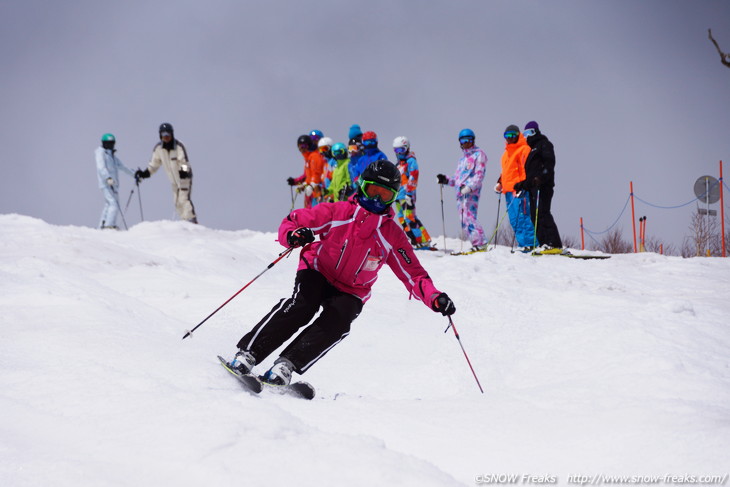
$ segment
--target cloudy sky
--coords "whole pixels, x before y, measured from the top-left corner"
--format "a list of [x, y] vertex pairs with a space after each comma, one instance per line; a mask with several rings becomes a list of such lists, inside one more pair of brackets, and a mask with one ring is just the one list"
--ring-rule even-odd
[[[393, 137], [409, 136], [421, 168], [417, 213], [434, 235], [443, 232], [437, 172], [452, 173], [461, 152], [456, 137], [461, 128], [472, 127], [489, 160], [479, 219], [491, 231], [496, 223], [498, 198], [490, 189], [499, 175], [504, 127], [536, 119], [557, 150], [557, 185], [552, 207], [562, 235], [578, 238], [580, 216], [591, 230], [603, 231], [619, 217], [633, 180], [636, 196], [659, 206], [676, 206], [692, 200], [694, 180], [706, 174], [718, 177], [719, 160], [730, 161], [730, 69], [724, 67], [706, 32], [709, 27], [725, 52], [730, 50], [730, 3], [724, 0], [586, 1], [398, 1], [192, 1], [6, 0], [0, 3], [0, 212], [31, 215], [55, 224], [96, 226], [104, 202], [96, 182], [93, 152], [104, 132], [116, 134], [119, 158], [132, 169], [147, 165], [160, 122], [170, 122], [188, 149], [194, 173], [193, 199], [201, 223], [212, 228], [274, 231], [292, 204], [286, 177], [301, 175], [303, 164], [295, 143], [299, 135], [318, 128], [336, 141], [344, 141], [352, 122], [378, 133], [383, 150], [390, 156]], [[648, 235], [679, 246], [695, 206], [663, 211], [637, 202], [637, 216], [648, 216]], [[162, 171], [141, 186], [145, 220], [175, 219], [170, 185]], [[447, 234], [458, 234], [453, 189], [444, 193]], [[141, 221], [136, 193], [126, 216], [130, 225]], [[122, 207], [126, 202], [134, 182], [122, 175]], [[618, 224], [630, 238], [630, 213], [625, 213]]]

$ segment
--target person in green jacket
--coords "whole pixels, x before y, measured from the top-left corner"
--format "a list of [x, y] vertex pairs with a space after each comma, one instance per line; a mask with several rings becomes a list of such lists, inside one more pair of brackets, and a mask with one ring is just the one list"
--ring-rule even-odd
[[345, 201], [352, 193], [352, 182], [350, 172], [350, 161], [347, 148], [343, 143], [335, 143], [331, 149], [332, 155], [337, 164], [333, 172], [332, 179], [328, 191], [334, 201]]

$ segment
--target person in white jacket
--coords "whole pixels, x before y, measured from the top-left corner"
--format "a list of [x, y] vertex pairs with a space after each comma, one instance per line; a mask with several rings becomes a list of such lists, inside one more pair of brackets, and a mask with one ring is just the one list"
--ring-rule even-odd
[[191, 200], [192, 184], [192, 171], [185, 147], [179, 140], [175, 139], [172, 125], [168, 123], [162, 123], [159, 128], [160, 142], [154, 147], [152, 156], [147, 168], [143, 171], [139, 169], [135, 174], [135, 180], [147, 179], [162, 166], [171, 182], [175, 207], [180, 218], [193, 223], [198, 223], [194, 207]]
[[119, 186], [118, 173], [119, 169], [133, 177], [135, 173], [131, 169], [127, 168], [115, 154], [116, 150], [115, 145], [116, 140], [114, 135], [110, 133], [105, 133], [101, 139], [101, 146], [95, 150], [95, 155], [98, 183], [105, 200], [105, 205], [102, 212], [99, 225], [99, 229], [117, 229], [116, 221], [120, 208], [118, 196], [118, 190]]

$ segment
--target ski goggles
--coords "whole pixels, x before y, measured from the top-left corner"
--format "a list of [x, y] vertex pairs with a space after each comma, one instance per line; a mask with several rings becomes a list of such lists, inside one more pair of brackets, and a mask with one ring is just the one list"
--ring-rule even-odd
[[520, 135], [519, 134], [518, 132], [510, 131], [504, 133], [504, 137], [505, 139], [516, 138]]
[[341, 159], [345, 159], [347, 156], [347, 151], [343, 149], [335, 151], [332, 152], [334, 158], [339, 160]]
[[407, 148], [403, 147], [395, 147], [394, 150], [395, 154], [400, 155], [407, 153]]
[[474, 142], [474, 138], [472, 137], [463, 137], [459, 138], [459, 143], [463, 145], [464, 144], [468, 143], [472, 143]]
[[362, 192], [369, 198], [373, 199], [378, 198], [385, 204], [391, 204], [396, 198], [398, 192], [390, 188], [371, 181], [363, 181], [361, 185]]
[[321, 146], [317, 148], [320, 153], [325, 153], [329, 151], [330, 151], [331, 147], [329, 146]]
[[528, 129], [526, 129], [523, 133], [523, 134], [525, 137], [529, 137], [535, 135], [536, 133], [536, 129], [532, 128]]
[[375, 139], [367, 139], [369, 140], [364, 140], [362, 143], [364, 147], [373, 147], [377, 146], [377, 140]]

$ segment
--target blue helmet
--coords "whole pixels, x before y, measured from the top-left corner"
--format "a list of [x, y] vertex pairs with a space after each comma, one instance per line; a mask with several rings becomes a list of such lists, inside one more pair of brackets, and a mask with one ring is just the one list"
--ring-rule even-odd
[[459, 136], [458, 137], [459, 139], [466, 138], [468, 137], [473, 139], [475, 138], [475, 134], [474, 133], [471, 129], [465, 128], [459, 132]]
[[325, 136], [321, 130], [314, 129], [316, 130], [314, 130], [310, 131], [309, 135], [312, 140], [315, 144], [316, 145], [320, 139]]

